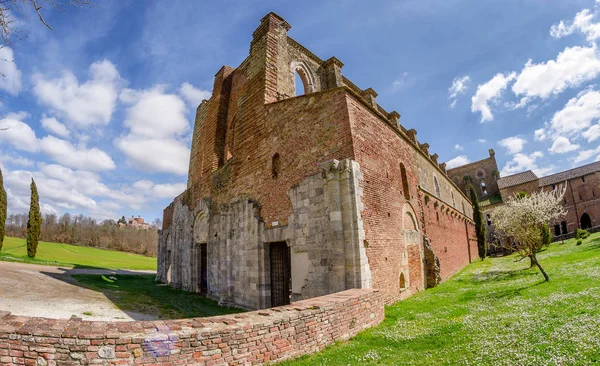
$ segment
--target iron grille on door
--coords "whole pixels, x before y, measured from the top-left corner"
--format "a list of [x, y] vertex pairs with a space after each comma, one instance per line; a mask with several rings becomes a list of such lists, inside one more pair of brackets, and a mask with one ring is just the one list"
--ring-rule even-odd
[[207, 281], [207, 244], [203, 242], [200, 246], [200, 292], [202, 295], [206, 295], [208, 286]]
[[270, 248], [271, 280], [271, 304], [273, 307], [278, 306], [290, 304], [291, 261], [290, 256], [290, 250], [285, 242], [277, 242], [275, 243], [271, 243]]

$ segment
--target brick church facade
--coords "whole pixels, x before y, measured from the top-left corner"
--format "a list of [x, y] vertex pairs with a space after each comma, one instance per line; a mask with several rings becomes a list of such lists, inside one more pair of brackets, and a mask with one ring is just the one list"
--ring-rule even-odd
[[[389, 303], [436, 284], [455, 273], [477, 257], [470, 202], [460, 188], [449, 179], [444, 163], [438, 164], [437, 154], [430, 154], [428, 144], [417, 142], [416, 131], [403, 128], [397, 111], [388, 112], [376, 103], [377, 94], [372, 88], [360, 89], [341, 74], [343, 65], [335, 56], [323, 61], [287, 35], [290, 25], [275, 13], [264, 16], [253, 35], [249, 56], [236, 68], [225, 66], [216, 73], [212, 97], [198, 106], [194, 128], [187, 189], [164, 210], [163, 229], [160, 233], [157, 279], [174, 287], [201, 293], [224, 304], [251, 309], [264, 308], [353, 288], [379, 288]], [[301, 78], [305, 94], [296, 95], [295, 75]]]

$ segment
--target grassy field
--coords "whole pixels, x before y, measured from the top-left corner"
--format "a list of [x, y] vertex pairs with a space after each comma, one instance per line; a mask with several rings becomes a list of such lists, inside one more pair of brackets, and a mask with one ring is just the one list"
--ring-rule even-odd
[[287, 362], [283, 365], [499, 365], [587, 365], [600, 362], [600, 234], [596, 233], [584, 241], [583, 245], [576, 247], [574, 239], [561, 244], [555, 243], [537, 257], [550, 276], [550, 282], [544, 282], [538, 269], [528, 269], [528, 260], [516, 261], [517, 257], [491, 258], [472, 264], [451, 279], [437, 287], [426, 291], [386, 308], [386, 317], [383, 323], [346, 342], [336, 344], [318, 354]]
[[135, 254], [115, 251], [103, 250], [102, 249], [64, 244], [44, 242], [39, 242], [37, 253], [34, 259], [29, 258], [27, 255], [26, 243], [25, 239], [6, 237], [0, 255], [0, 260], [48, 265], [88, 267], [115, 269], [156, 270], [156, 258], [147, 257]]
[[214, 301], [192, 293], [174, 289], [168, 286], [161, 285], [156, 283], [153, 275], [72, 275], [78, 282], [85, 287], [102, 292], [114, 303], [116, 307], [126, 312], [130, 311], [153, 315], [163, 319], [173, 319], [221, 315], [241, 312], [241, 310], [230, 308], [221, 307]]

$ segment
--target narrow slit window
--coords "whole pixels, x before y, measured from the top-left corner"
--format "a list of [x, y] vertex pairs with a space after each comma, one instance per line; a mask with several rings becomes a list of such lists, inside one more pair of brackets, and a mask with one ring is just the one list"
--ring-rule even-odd
[[275, 179], [279, 177], [281, 166], [280, 155], [277, 153], [273, 155], [272, 160], [271, 168], [272, 174], [272, 178]]
[[400, 165], [402, 183], [402, 186], [403, 192], [405, 199], [410, 200], [410, 195], [408, 181], [405, 167], [401, 162]]

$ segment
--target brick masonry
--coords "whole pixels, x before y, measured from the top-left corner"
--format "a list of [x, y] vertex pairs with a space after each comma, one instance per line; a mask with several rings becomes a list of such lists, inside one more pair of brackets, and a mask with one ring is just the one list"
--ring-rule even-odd
[[79, 319], [62, 320], [13, 316], [6, 312], [0, 312], [0, 365], [86, 365], [90, 364], [109, 365], [252, 365], [274, 362], [316, 352], [336, 341], [346, 340], [363, 330], [380, 323], [384, 317], [384, 302], [380, 291], [366, 289], [355, 289], [297, 302], [281, 307], [227, 316], [158, 321], [120, 322], [92, 322]]
[[[285, 242], [291, 255], [291, 301], [299, 300], [352, 288], [379, 288], [388, 303], [404, 298], [450, 276], [472, 260], [472, 209], [467, 197], [449, 178], [444, 164], [438, 162], [438, 155], [429, 152], [429, 144], [418, 142], [415, 130], [406, 130], [400, 123], [400, 113], [388, 112], [376, 103], [377, 94], [372, 88], [360, 89], [341, 74], [343, 63], [334, 57], [322, 60], [289, 36], [290, 25], [275, 13], [268, 13], [254, 32], [248, 57], [236, 68], [224, 66], [216, 73], [212, 97], [198, 106], [193, 136], [187, 190], [165, 209], [158, 256], [158, 280], [191, 291], [200, 291], [198, 247], [207, 244], [207, 295], [223, 304], [252, 309], [271, 307], [272, 301], [272, 276], [269, 250], [273, 243]], [[296, 96], [295, 73], [303, 80], [305, 94]]]

